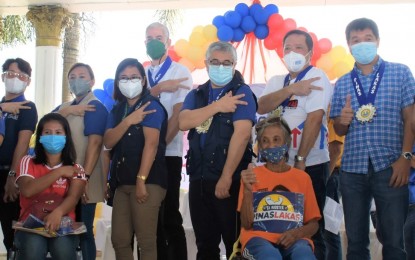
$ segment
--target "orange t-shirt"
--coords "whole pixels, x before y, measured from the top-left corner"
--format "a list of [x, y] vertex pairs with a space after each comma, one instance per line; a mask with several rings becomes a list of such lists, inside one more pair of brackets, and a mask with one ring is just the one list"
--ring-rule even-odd
[[[254, 167], [254, 171], [256, 175], [257, 182], [253, 186], [253, 192], [260, 191], [272, 191], [277, 185], [281, 185], [287, 188], [291, 192], [300, 193], [304, 194], [304, 219], [303, 217], [304, 224], [313, 219], [320, 219], [321, 217], [310, 177], [306, 172], [293, 168], [286, 172], [280, 173], [273, 172], [269, 170], [264, 166]], [[261, 231], [248, 230], [241, 228], [240, 240], [243, 249], [250, 239], [254, 237], [261, 237], [273, 243], [275, 243], [281, 237], [281, 233], [273, 233]], [[238, 211], [240, 211], [243, 198], [243, 184], [241, 180], [241, 187], [238, 202]], [[309, 238], [303, 238], [309, 240], [312, 245], [312, 242]]]

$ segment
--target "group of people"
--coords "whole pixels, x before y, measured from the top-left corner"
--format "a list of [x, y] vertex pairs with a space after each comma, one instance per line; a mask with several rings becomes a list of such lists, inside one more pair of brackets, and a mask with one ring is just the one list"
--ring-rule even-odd
[[[234, 243], [239, 239], [242, 246], [242, 256], [246, 259], [341, 259], [340, 235], [325, 231], [323, 211], [327, 194], [339, 201], [338, 184], [344, 208], [348, 259], [370, 259], [369, 244], [369, 213], [373, 197], [376, 208], [376, 228], [384, 259], [414, 259], [413, 223], [415, 194], [414, 172], [410, 173], [415, 131], [415, 81], [408, 66], [384, 61], [377, 53], [380, 31], [371, 19], [361, 18], [353, 21], [346, 27], [346, 41], [356, 62], [353, 70], [340, 78], [333, 87], [323, 71], [312, 66], [313, 40], [307, 32], [296, 30], [288, 31], [283, 40], [284, 62], [289, 74], [271, 78], [258, 100], [236, 68], [237, 56], [235, 48], [228, 42], [213, 42], [207, 49], [205, 60], [209, 81], [193, 89], [190, 71], [182, 65], [172, 61], [167, 52], [171, 44], [168, 29], [161, 23], [152, 23], [147, 27], [145, 42], [151, 65], [145, 69], [137, 59], [127, 58], [120, 62], [115, 72], [113, 96], [117, 104], [108, 112], [91, 91], [95, 81], [91, 66], [81, 63], [74, 64], [68, 74], [69, 87], [76, 99], [58, 106], [53, 112], [42, 117], [38, 124], [35, 104], [25, 99], [24, 91], [30, 83], [31, 67], [22, 59], [9, 59], [3, 66], [2, 78], [7, 92], [0, 104], [0, 189], [1, 193], [0, 216], [6, 249], [17, 249], [17, 259], [44, 259], [48, 252], [56, 259], [76, 259], [76, 249], [79, 245], [84, 259], [95, 259], [96, 253], [93, 231], [93, 221], [97, 202], [110, 199], [113, 207], [111, 239], [117, 259], [133, 260], [134, 242], [136, 238], [139, 259], [148, 260], [162, 259], [183, 260], [188, 259], [185, 234], [179, 209], [179, 200], [183, 150], [183, 131], [188, 131], [189, 148], [186, 157], [186, 170], [189, 175], [189, 205], [192, 223], [196, 238], [197, 260], [220, 260], [219, 244], [223, 241], [228, 260], [232, 253]], [[63, 200], [43, 218], [46, 230], [52, 234], [58, 229], [64, 216], [85, 223], [87, 232], [79, 236], [45, 237], [12, 229], [12, 220], [23, 221], [43, 195], [58, 194]], [[265, 209], [275, 212], [289, 211], [282, 193], [302, 197], [297, 225], [280, 230], [258, 220]], [[26, 156], [30, 139], [36, 128], [35, 155]], [[256, 112], [269, 115], [257, 123]], [[258, 199], [268, 202], [260, 208]], [[254, 140], [259, 150], [254, 151]]]

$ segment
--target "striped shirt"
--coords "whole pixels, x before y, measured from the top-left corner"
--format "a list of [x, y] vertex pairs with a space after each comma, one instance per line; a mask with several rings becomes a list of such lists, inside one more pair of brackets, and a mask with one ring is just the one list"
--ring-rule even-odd
[[[394, 162], [398, 159], [402, 151], [403, 133], [403, 120], [401, 111], [414, 103], [415, 89], [415, 80], [409, 68], [402, 64], [385, 62], [385, 71], [378, 90], [374, 104], [376, 108], [376, 115], [372, 122], [361, 124], [355, 117], [350, 125], [345, 141], [344, 151], [342, 159], [342, 170], [348, 172], [366, 174], [368, 170], [370, 159], [376, 172], [386, 169]], [[332, 119], [340, 116], [342, 108], [344, 107], [347, 95], [351, 93], [351, 104], [353, 111], [357, 111], [360, 106], [357, 100], [350, 72], [339, 79], [336, 83], [332, 100], [330, 116]], [[383, 61], [380, 57], [378, 63], [374, 66], [372, 74], [367, 75], [363, 75], [361, 71], [355, 66], [365, 94], [367, 95], [370, 86], [377, 70]]]

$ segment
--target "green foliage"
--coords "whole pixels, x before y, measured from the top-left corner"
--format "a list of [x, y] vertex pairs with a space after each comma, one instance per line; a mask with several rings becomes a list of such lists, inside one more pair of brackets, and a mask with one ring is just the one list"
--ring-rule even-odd
[[1, 17], [0, 30], [0, 50], [4, 46], [14, 46], [20, 43], [25, 44], [29, 41], [33, 39], [34, 35], [34, 30], [30, 22], [27, 20], [25, 16], [13, 15], [9, 15]]

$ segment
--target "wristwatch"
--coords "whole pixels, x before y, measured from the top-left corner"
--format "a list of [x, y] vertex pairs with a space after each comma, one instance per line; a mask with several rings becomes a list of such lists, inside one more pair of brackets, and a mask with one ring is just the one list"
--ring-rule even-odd
[[297, 162], [305, 161], [307, 159], [305, 157], [297, 155], [294, 156], [294, 161]]
[[8, 176], [11, 177], [15, 177], [16, 176], [16, 172], [12, 170], [8, 172]]
[[401, 156], [402, 155], [406, 160], [411, 160], [413, 156], [414, 155], [410, 152], [402, 152]]
[[147, 177], [142, 175], [137, 175], [137, 179], [139, 179], [143, 181], [146, 181]]

